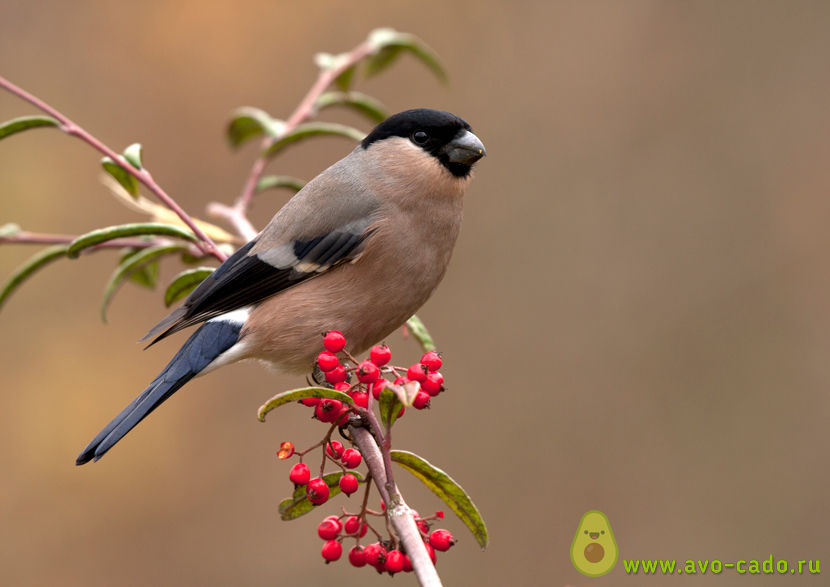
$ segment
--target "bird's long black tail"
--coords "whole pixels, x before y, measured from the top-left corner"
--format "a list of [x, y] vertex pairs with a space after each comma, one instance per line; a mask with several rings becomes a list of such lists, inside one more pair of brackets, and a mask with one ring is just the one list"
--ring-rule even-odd
[[242, 325], [240, 322], [217, 319], [205, 323], [189, 338], [178, 352], [153, 382], [94, 438], [76, 459], [76, 464], [81, 465], [93, 460], [98, 460], [136, 425], [186, 383], [237, 342]]

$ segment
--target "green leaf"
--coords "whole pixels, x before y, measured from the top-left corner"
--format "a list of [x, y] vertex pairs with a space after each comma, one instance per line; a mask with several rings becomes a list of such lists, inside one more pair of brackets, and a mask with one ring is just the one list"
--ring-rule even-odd
[[436, 346], [432, 337], [424, 324], [417, 315], [413, 315], [406, 323], [407, 328], [412, 335], [419, 343], [425, 352], [434, 351], [436, 350]]
[[335, 85], [342, 91], [348, 91], [351, 87], [356, 69], [356, 64], [344, 70], [334, 81]]
[[[306, 485], [296, 487], [292, 497], [282, 501], [279, 506], [279, 510], [282, 520], [287, 521], [295, 519], [311, 511], [316, 507], [308, 500], [306, 492]], [[346, 473], [342, 471], [325, 475], [322, 478], [326, 483], [329, 488], [329, 499], [340, 493], [339, 480]], [[349, 471], [358, 478], [359, 483], [365, 483], [365, 480], [361, 474], [354, 471]]]
[[187, 229], [164, 223], [132, 223], [107, 227], [95, 230], [80, 236], [70, 243], [67, 249], [67, 255], [71, 258], [76, 258], [82, 250], [114, 239], [127, 237], [149, 235], [169, 236], [183, 239], [193, 242], [199, 241], [194, 234]]
[[482, 548], [486, 547], [488, 543], [488, 534], [486, 526], [479, 511], [462, 487], [444, 472], [419, 456], [407, 451], [393, 450], [389, 452], [392, 461], [397, 463], [424, 483], [427, 487], [447, 504], [470, 530]]
[[154, 261], [140, 268], [129, 276], [130, 281], [148, 289], [153, 290], [158, 282], [160, 267], [159, 261]]
[[142, 147], [140, 143], [133, 143], [126, 148], [123, 152], [125, 158], [135, 169], [142, 169]]
[[346, 137], [358, 142], [362, 141], [366, 134], [361, 131], [349, 126], [337, 123], [317, 122], [310, 122], [299, 125], [292, 131], [273, 143], [265, 152], [266, 156], [271, 157], [288, 145], [305, 139], [314, 136], [325, 135]]
[[343, 105], [353, 108], [367, 117], [372, 121], [376, 123], [384, 121], [388, 116], [385, 106], [381, 102], [370, 96], [359, 92], [342, 92], [333, 91], [322, 94], [317, 101], [317, 108], [321, 110], [328, 107], [336, 105]]
[[167, 289], [164, 296], [164, 303], [168, 307], [180, 299], [184, 298], [215, 270], [215, 268], [209, 267], [199, 267], [192, 269], [186, 270], [178, 274], [170, 284]]
[[235, 148], [239, 146], [249, 139], [264, 133], [273, 137], [278, 137], [282, 134], [284, 127], [283, 121], [275, 119], [263, 110], [251, 107], [242, 107], [235, 111], [226, 131], [230, 145]]
[[385, 388], [380, 392], [379, 402], [379, 406], [381, 421], [385, 426], [390, 427], [394, 424], [403, 405], [395, 392], [390, 389]]
[[114, 178], [119, 182], [130, 195], [137, 197], [139, 193], [139, 183], [137, 179], [109, 157], [103, 157], [101, 161], [103, 168]]
[[284, 187], [292, 190], [296, 192], [302, 189], [306, 182], [303, 180], [288, 176], [263, 176], [258, 182], [256, 188], [256, 192], [264, 191], [264, 190]]
[[178, 245], [163, 245], [139, 250], [124, 257], [112, 275], [106, 286], [103, 301], [101, 307], [101, 317], [103, 322], [107, 323], [106, 313], [111, 300], [120, 285], [134, 273], [146, 265], [168, 254], [179, 252], [186, 249], [187, 245]]
[[60, 123], [53, 117], [36, 115], [34, 116], [25, 116], [12, 119], [0, 124], [0, 140], [17, 133], [28, 129], [49, 126], [59, 126]]
[[441, 82], [446, 83], [447, 75], [436, 54], [422, 40], [415, 36], [407, 33], [402, 33], [389, 28], [382, 28], [371, 31], [368, 41], [373, 48], [375, 54], [367, 60], [367, 76], [375, 75], [390, 65], [404, 50], [411, 53], [431, 70]]
[[57, 245], [43, 250], [32, 257], [22, 266], [15, 271], [0, 291], [0, 308], [8, 298], [24, 281], [38, 270], [53, 261], [62, 257], [66, 254], [66, 245]]
[[258, 411], [258, 420], [264, 422], [268, 412], [282, 405], [300, 400], [304, 398], [322, 398], [335, 399], [343, 402], [349, 405], [353, 405], [353, 401], [351, 397], [342, 392], [331, 389], [319, 387], [307, 387], [283, 392], [273, 397], [260, 407]]

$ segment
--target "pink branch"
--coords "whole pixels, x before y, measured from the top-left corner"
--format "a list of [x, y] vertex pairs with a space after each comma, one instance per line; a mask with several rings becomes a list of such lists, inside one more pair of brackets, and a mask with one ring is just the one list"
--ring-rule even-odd
[[214, 242], [199, 228], [193, 220], [152, 178], [151, 174], [145, 169], [136, 169], [125, 161], [118, 154], [53, 107], [4, 78], [0, 75], [0, 87], [28, 102], [51, 116], [60, 122], [62, 131], [68, 134], [79, 138], [109, 158], [147, 187], [161, 202], [178, 215], [181, 220], [186, 224], [201, 241], [197, 246], [206, 254], [212, 255], [220, 261], [224, 261], [226, 257], [216, 246]]
[[261, 146], [261, 153], [254, 163], [240, 195], [232, 206], [212, 205], [209, 212], [214, 216], [226, 219], [246, 240], [254, 237], [257, 232], [248, 220], [247, 215], [258, 183], [268, 163], [268, 158], [265, 154], [269, 147], [314, 115], [317, 100], [340, 75], [372, 53], [374, 49], [368, 42], [364, 42], [345, 55], [336, 66], [321, 71], [315, 83], [289, 118], [278, 136], [268, 136], [263, 139]]

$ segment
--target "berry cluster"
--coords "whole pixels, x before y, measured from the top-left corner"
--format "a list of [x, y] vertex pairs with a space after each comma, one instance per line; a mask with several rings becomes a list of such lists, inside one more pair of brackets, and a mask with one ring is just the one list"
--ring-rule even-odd
[[[419, 362], [406, 368], [390, 365], [392, 355], [388, 346], [381, 344], [371, 347], [368, 360], [358, 361], [346, 351], [346, 338], [338, 331], [330, 331], [324, 334], [323, 346], [325, 350], [318, 355], [317, 364], [327, 383], [334, 389], [348, 394], [354, 402], [355, 408], [337, 400], [325, 398], [303, 398], [301, 403], [314, 409], [314, 418], [330, 425], [327, 433], [321, 441], [302, 451], [296, 451], [292, 442], [283, 442], [276, 455], [282, 460], [297, 455], [300, 460], [290, 469], [289, 478], [296, 488], [305, 487], [305, 496], [312, 505], [318, 506], [328, 501], [333, 488], [349, 496], [357, 491], [362, 482], [366, 487], [360, 510], [352, 514], [343, 507], [341, 516], [329, 515], [318, 525], [318, 535], [325, 541], [321, 553], [327, 563], [341, 559], [344, 539], [354, 539], [355, 543], [348, 553], [349, 562], [355, 567], [370, 566], [378, 571], [392, 574], [413, 570], [410, 558], [403, 550], [396, 537], [384, 538], [368, 520], [369, 516], [385, 517], [385, 506], [382, 501], [380, 512], [367, 507], [371, 485], [353, 472], [364, 461], [358, 448], [346, 448], [341, 442], [330, 438], [337, 427], [345, 427], [351, 414], [371, 409], [372, 400], [379, 400], [382, 393], [405, 394], [410, 405], [419, 410], [430, 407], [431, 399], [444, 391], [441, 354], [432, 351], [424, 354]], [[436, 559], [435, 551], [447, 551], [455, 542], [449, 531], [442, 529], [431, 530], [431, 520], [443, 518], [443, 512], [422, 518], [413, 512], [428, 553], [434, 564]], [[302, 459], [314, 449], [320, 449], [322, 462], [317, 476], [312, 478], [312, 470]], [[361, 546], [361, 540], [370, 529], [377, 540]], [[335, 474], [325, 475], [326, 465], [334, 463], [341, 471]], [[398, 418], [405, 412], [402, 406]], [[376, 524], [383, 529], [386, 524]]]
[[[364, 520], [366, 515], [383, 515], [383, 513], [370, 510], [364, 508], [363, 516], [345, 512], [340, 516], [327, 516], [318, 527], [318, 535], [325, 541], [321, 553], [326, 562], [333, 562], [341, 558], [343, 549], [342, 542], [345, 538], [352, 537], [356, 539], [356, 544], [349, 550], [348, 559], [351, 564], [356, 567], [370, 566], [380, 572], [387, 572], [391, 575], [400, 572], [409, 572], [413, 570], [409, 555], [396, 547], [391, 540], [381, 540], [381, 535]], [[430, 531], [430, 520], [443, 517], [443, 512], [437, 512], [432, 516], [421, 518], [417, 512], [413, 512], [418, 527], [422, 534], [427, 552], [434, 565], [437, 559], [435, 551], [447, 551], [456, 542], [449, 530], [439, 529]], [[379, 540], [363, 546], [360, 545], [360, 540], [370, 528]]]
[[[329, 331], [324, 336], [324, 351], [317, 356], [317, 364], [325, 379], [334, 389], [345, 392], [352, 397], [356, 406], [368, 409], [370, 392], [374, 399], [379, 399], [382, 392], [390, 383], [394, 386], [403, 386], [410, 382], [417, 383], [410, 400], [413, 407], [420, 410], [430, 406], [431, 399], [444, 391], [444, 378], [440, 371], [442, 360], [439, 353], [432, 351], [425, 353], [419, 362], [406, 368], [389, 365], [392, 355], [389, 347], [384, 344], [374, 345], [370, 350], [370, 358], [360, 362], [345, 351], [346, 339], [340, 331]], [[309, 398], [302, 403], [315, 407], [315, 417], [324, 422], [344, 423], [349, 409], [336, 400]], [[357, 382], [350, 384], [353, 374]], [[402, 409], [398, 419], [404, 414]]]

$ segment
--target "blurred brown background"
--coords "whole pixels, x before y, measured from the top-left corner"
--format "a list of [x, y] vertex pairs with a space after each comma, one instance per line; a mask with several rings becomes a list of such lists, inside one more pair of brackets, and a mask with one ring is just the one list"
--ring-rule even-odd
[[[206, 201], [231, 201], [241, 188], [256, 148], [230, 153], [222, 136], [231, 109], [249, 104], [286, 117], [315, 79], [314, 52], [348, 50], [379, 25], [418, 34], [442, 56], [452, 80], [445, 88], [410, 56], [378, 78], [357, 85], [396, 111], [420, 105], [452, 110], [469, 120], [489, 149], [468, 194], [464, 229], [447, 279], [422, 312], [446, 356], [449, 391], [431, 412], [403, 419], [395, 441], [443, 466], [469, 490], [490, 526], [491, 547], [482, 553], [458, 521], [446, 521], [462, 542], [438, 564], [447, 585], [732, 585], [755, 580], [724, 576], [629, 577], [618, 567], [607, 577], [589, 581], [570, 566], [569, 546], [581, 514], [596, 507], [609, 515], [623, 558], [736, 559], [830, 559], [827, 509], [830, 396], [830, 67], [830, 5], [812, 2], [261, 2], [6, 2], [0, 8], [0, 73], [50, 102], [116, 149], [140, 140], [148, 169], [187, 209], [202, 216]], [[250, 364], [237, 365], [193, 382], [96, 465], [74, 467], [76, 453], [156, 374], [184, 338], [142, 352], [135, 341], [165, 313], [159, 294], [127, 286], [115, 300], [106, 327], [98, 320], [98, 303], [116, 255], [104, 253], [55, 264], [28, 282], [0, 313], [3, 409], [0, 413], [0, 583], [11, 585], [351, 585], [389, 584], [369, 570], [321, 564], [316, 515], [289, 524], [279, 521], [275, 506], [288, 493], [287, 468], [273, 457], [280, 440], [310, 443], [319, 432], [302, 409], [285, 408], [266, 424], [256, 423], [255, 410], [271, 394], [303, 383]], [[37, 130], [0, 142], [1, 219], [40, 232], [74, 233], [138, 218], [113, 201], [99, 182], [98, 154], [52, 130]], [[309, 178], [352, 148], [344, 140], [326, 139], [299, 146], [277, 160], [270, 170]], [[423, 512], [446, 508], [401, 472], [408, 501]], [[37, 248], [2, 246], [0, 272], [4, 277]], [[287, 196], [271, 192], [257, 199], [254, 218], [260, 227]], [[0, 119], [33, 112], [27, 104], [0, 92]], [[775, 584], [819, 585], [821, 577], [776, 577]], [[416, 346], [393, 337], [395, 355], [416, 358]], [[331, 111], [328, 118], [355, 123], [354, 116]], [[168, 262], [166, 279], [179, 268]]]

